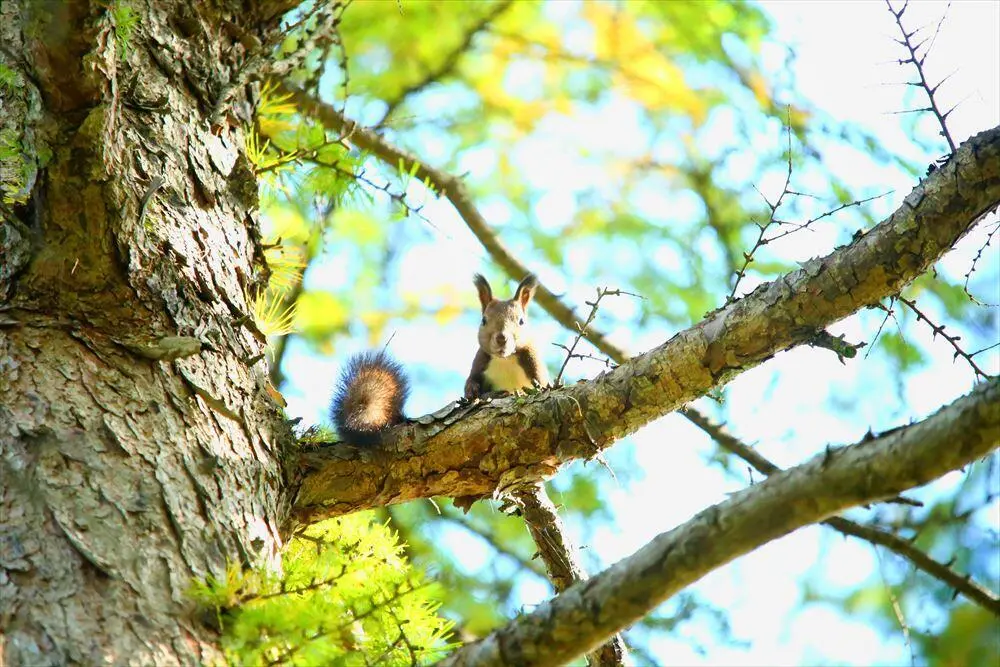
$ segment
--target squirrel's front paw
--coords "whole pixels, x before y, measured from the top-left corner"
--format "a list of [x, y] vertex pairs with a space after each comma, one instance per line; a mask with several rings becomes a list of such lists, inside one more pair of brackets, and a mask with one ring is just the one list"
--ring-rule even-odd
[[482, 390], [481, 384], [470, 378], [466, 381], [464, 389], [464, 398], [468, 401], [472, 401], [480, 397]]

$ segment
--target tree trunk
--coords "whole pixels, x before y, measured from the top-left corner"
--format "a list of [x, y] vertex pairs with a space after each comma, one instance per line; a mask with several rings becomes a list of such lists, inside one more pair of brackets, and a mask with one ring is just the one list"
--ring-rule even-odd
[[244, 17], [243, 2], [223, 0], [214, 3], [3, 0], [0, 4], [0, 63], [17, 74], [16, 86], [0, 89], [0, 133], [16, 139], [20, 154], [2, 163], [0, 266], [0, 647], [8, 666], [82, 663], [189, 664], [210, 662], [218, 653], [215, 635], [199, 622], [186, 594], [191, 578], [223, 573], [227, 563], [274, 562], [288, 508], [282, 451], [292, 439], [265, 388], [264, 338], [247, 317], [247, 303], [267, 274], [257, 228], [257, 183], [242, 151], [241, 123], [249, 122], [248, 86], [238, 85], [246, 43], [255, 41], [225, 18]]

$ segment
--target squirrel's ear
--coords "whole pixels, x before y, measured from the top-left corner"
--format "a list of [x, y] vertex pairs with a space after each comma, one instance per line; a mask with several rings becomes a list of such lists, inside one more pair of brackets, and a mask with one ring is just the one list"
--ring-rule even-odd
[[514, 296], [514, 300], [518, 301], [523, 309], [526, 309], [538, 287], [538, 282], [535, 274], [528, 274], [521, 282], [518, 286]]
[[485, 311], [486, 307], [493, 301], [493, 297], [491, 288], [485, 277], [478, 273], [474, 275], [474, 280], [482, 310]]

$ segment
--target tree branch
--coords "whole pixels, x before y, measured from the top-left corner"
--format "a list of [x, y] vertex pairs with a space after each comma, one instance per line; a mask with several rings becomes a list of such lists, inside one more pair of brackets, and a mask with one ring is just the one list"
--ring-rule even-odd
[[[841, 517], [834, 517], [822, 523], [844, 534], [853, 536], [887, 548], [907, 560], [930, 576], [939, 580], [990, 612], [1000, 616], [1000, 599], [972, 580], [970, 575], [962, 576], [947, 566], [935, 560], [902, 538], [877, 528], [863, 525]], [[686, 406], [678, 412], [715, 440], [718, 445], [743, 459], [765, 476], [781, 472], [780, 468], [752, 448], [747, 446], [694, 407]], [[575, 328], [598, 349], [607, 354], [617, 363], [624, 363], [629, 358], [624, 350], [612, 344], [601, 333], [590, 326], [590, 318], [581, 330], [579, 323], [575, 318], [565, 321], [559, 317], [559, 313], [549, 313], [568, 330]], [[903, 498], [894, 498], [888, 502], [908, 502]], [[552, 569], [546, 561], [550, 574]], [[496, 236], [489, 230], [490, 236]]]
[[899, 11], [894, 10], [889, 0], [885, 0], [888, 9], [893, 16], [903, 38], [903, 40], [895, 40], [908, 51], [908, 58], [899, 60], [900, 65], [912, 63], [916, 69], [919, 77], [919, 82], [911, 84], [922, 88], [929, 99], [930, 107], [926, 109], [918, 109], [913, 111], [932, 111], [941, 128], [940, 135], [946, 139], [951, 153], [955, 153], [956, 147], [946, 124], [946, 120], [951, 111], [941, 113], [934, 95], [943, 82], [941, 80], [935, 87], [930, 85], [925, 75], [924, 66], [925, 59], [929, 52], [930, 48], [922, 56], [918, 56], [917, 51], [921, 44], [914, 45], [911, 39], [917, 31], [907, 32], [902, 22], [902, 17], [907, 7], [906, 1]]
[[[555, 507], [541, 482], [516, 489], [511, 495], [520, 510], [557, 594], [566, 590], [573, 584], [588, 579], [588, 574], [567, 537]], [[594, 652], [586, 654], [589, 667], [611, 667], [623, 664], [627, 651], [623, 637], [619, 634], [615, 634]]]
[[[852, 536], [889, 549], [932, 577], [944, 583], [993, 614], [1000, 616], [1000, 598], [971, 580], [971, 576], [962, 576], [915, 547], [911, 542], [878, 528], [863, 525], [842, 517], [833, 517], [821, 522], [843, 534]], [[780, 468], [758, 452], [741, 442], [721, 426], [699, 413], [685, 415], [707, 433], [723, 448], [735, 454], [752, 465], [759, 473], [769, 476], [782, 472]]]
[[934, 559], [916, 547], [909, 541], [881, 529], [860, 524], [841, 517], [833, 517], [823, 522], [844, 534], [850, 535], [877, 545], [881, 545], [904, 558], [931, 577], [941, 581], [982, 608], [1000, 617], [1000, 598], [971, 579], [971, 575], [962, 576], [946, 565]]
[[897, 299], [909, 308], [916, 316], [918, 321], [923, 321], [932, 329], [934, 339], [939, 335], [947, 341], [954, 350], [954, 358], [963, 357], [973, 370], [977, 377], [988, 379], [990, 376], [982, 370], [974, 360], [972, 355], [966, 352], [958, 343], [960, 336], [956, 335], [948, 334], [943, 325], [937, 325], [923, 312], [919, 309], [914, 301], [898, 295]]
[[768, 478], [764, 482], [734, 494], [729, 500], [704, 510], [684, 525], [658, 536], [631, 556], [512, 621], [483, 640], [459, 649], [438, 664], [444, 667], [469, 667], [481, 665], [513, 665], [538, 667], [560, 665], [598, 645], [608, 637], [647, 614], [666, 599], [720, 566], [773, 540], [851, 507], [890, 497], [966, 465], [998, 448], [1000, 428], [1000, 380], [981, 383], [970, 393], [921, 422], [891, 432], [879, 438], [819, 454], [806, 463]]
[[[883, 545], [908, 559], [921, 569], [967, 595], [971, 599], [993, 611], [997, 603], [990, 593], [914, 548], [904, 540], [880, 530], [859, 525], [842, 518], [833, 518], [828, 524], [842, 532]], [[462, 183], [457, 179], [432, 169], [423, 168], [422, 177], [425, 177], [454, 204], [471, 229], [503, 268], [516, 277], [527, 272], [527, 268], [519, 264], [499, 242], [464, 191]], [[358, 138], [356, 127], [347, 130], [349, 120], [338, 131], [352, 133], [352, 138], [360, 147], [370, 150], [391, 166], [413, 164], [416, 160], [404, 151], [396, 148], [374, 133]], [[577, 324], [572, 311], [552, 296], [552, 303], [540, 302], [553, 317], [569, 329]], [[619, 362], [626, 361], [626, 353], [609, 342], [599, 332], [588, 330], [587, 337], [596, 347]], [[745, 452], [735, 452], [768, 474], [778, 469], [761, 456], [756, 462], [744, 456]], [[684, 410], [685, 416], [697, 425], [705, 418], [692, 410]], [[906, 200], [918, 205], [925, 194], [916, 191]], [[995, 192], [992, 197], [996, 201]]]
[[[840, 532], [883, 546], [909, 561], [927, 574], [943, 582], [992, 613], [1000, 615], [1000, 599], [973, 581], [969, 575], [963, 576], [914, 547], [910, 542], [877, 528], [866, 526], [843, 518], [835, 517], [822, 523]], [[782, 470], [752, 448], [747, 446], [694, 407], [686, 406], [678, 412], [715, 440], [718, 445], [743, 459], [764, 475], [771, 475]], [[549, 313], [569, 331], [576, 327], [597, 348], [608, 355], [620, 365], [629, 359], [625, 351], [611, 343], [604, 335], [587, 324], [581, 329], [578, 320], [561, 320], [558, 313]], [[907, 503], [906, 498], [895, 498], [888, 501]]]
[[[424, 164], [414, 155], [391, 144], [375, 132], [362, 126], [347, 118], [333, 107], [316, 99], [309, 94], [282, 83], [279, 87], [283, 94], [290, 94], [298, 105], [329, 128], [345, 136], [348, 141], [373, 154], [391, 168], [407, 171], [413, 163], [420, 165], [413, 177], [420, 180], [427, 179], [439, 193], [449, 200], [477, 238], [499, 265], [510, 275], [522, 277], [530, 272], [492, 233], [486, 220], [479, 212], [461, 179]], [[561, 322], [574, 322], [575, 318], [572, 310], [566, 306], [544, 286], [540, 286], [533, 299]]]
[[[544, 477], [568, 461], [592, 457], [618, 439], [790, 347], [806, 342], [818, 331], [858, 309], [895, 293], [938, 259], [986, 212], [1000, 203], [1000, 128], [993, 128], [964, 143], [949, 162], [914, 189], [894, 214], [863, 236], [823, 258], [810, 260], [799, 270], [757, 288], [752, 294], [708, 315], [704, 321], [597, 379], [530, 397], [501, 399], [487, 406], [448, 407], [396, 432], [378, 452], [362, 451], [344, 444], [305, 451], [300, 458], [301, 483], [294, 511], [302, 521], [433, 495], [489, 495], [507, 486]], [[414, 164], [413, 156], [388, 145], [378, 136], [347, 121], [351, 140], [393, 164]], [[470, 208], [461, 182], [421, 165], [414, 177], [449, 183], [446, 195]], [[342, 117], [331, 107], [322, 104], [318, 116], [328, 123]], [[547, 298], [572, 315], [551, 293], [539, 289]], [[490, 233], [480, 215], [471, 207], [484, 232]]]

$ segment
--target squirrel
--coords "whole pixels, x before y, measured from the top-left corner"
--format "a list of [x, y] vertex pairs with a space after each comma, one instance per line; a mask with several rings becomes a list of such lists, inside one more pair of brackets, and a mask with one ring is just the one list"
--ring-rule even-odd
[[[478, 333], [479, 347], [464, 387], [464, 399], [473, 400], [489, 392], [515, 392], [526, 388], [547, 386], [549, 382], [547, 370], [536, 348], [526, 334], [526, 310], [538, 286], [537, 278], [531, 273], [523, 279], [510, 300], [502, 301], [494, 298], [488, 280], [476, 273], [474, 280], [482, 310], [482, 318]], [[409, 381], [402, 366], [383, 351], [359, 353], [350, 359], [338, 379], [330, 413], [339, 434], [345, 441], [362, 446], [380, 444], [389, 429], [407, 421], [403, 413], [404, 404], [409, 392]]]
[[478, 334], [479, 349], [474, 358], [468, 379], [465, 384], [464, 395], [466, 399], [472, 400], [488, 392], [513, 392], [532, 387], [543, 387], [549, 384], [547, 369], [526, 330], [527, 308], [538, 287], [537, 277], [529, 273], [519, 284], [510, 300], [502, 301], [494, 298], [488, 281], [481, 274], [476, 274], [474, 280], [482, 310], [482, 318]]

